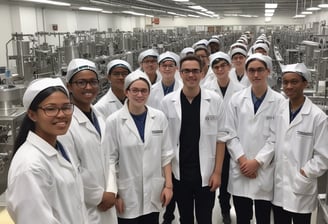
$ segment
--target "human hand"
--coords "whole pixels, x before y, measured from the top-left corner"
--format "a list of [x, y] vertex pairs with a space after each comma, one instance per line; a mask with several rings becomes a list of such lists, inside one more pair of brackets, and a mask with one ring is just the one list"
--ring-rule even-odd
[[163, 208], [164, 207], [168, 205], [173, 196], [173, 187], [167, 187], [165, 186], [162, 191], [160, 199], [162, 203]]
[[106, 211], [114, 205], [116, 200], [115, 195], [114, 193], [110, 192], [104, 192], [103, 195], [101, 203], [97, 206], [100, 211]]

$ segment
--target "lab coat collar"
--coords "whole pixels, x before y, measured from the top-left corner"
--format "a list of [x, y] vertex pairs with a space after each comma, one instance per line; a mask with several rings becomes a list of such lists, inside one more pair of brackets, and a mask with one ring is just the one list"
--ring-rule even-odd
[[[310, 114], [311, 108], [312, 103], [309, 98], [305, 96], [305, 100], [303, 105], [298, 115], [294, 118], [290, 124], [290, 128], [302, 122], [303, 118], [303, 116], [306, 116]], [[289, 106], [288, 107], [288, 121], [289, 123]], [[289, 105], [289, 99], [288, 101], [288, 104], [286, 105]]]
[[[257, 113], [253, 116], [258, 116], [261, 112], [265, 110], [269, 107], [270, 107], [270, 104], [276, 100], [273, 94], [273, 90], [268, 86], [265, 98], [264, 99], [257, 111]], [[251, 103], [251, 108], [253, 108], [254, 108], [252, 98], [251, 90], [251, 86], [249, 86], [246, 91], [246, 95], [244, 95], [244, 98], [248, 98], [250, 105]], [[255, 109], [251, 109], [253, 110]]]
[[[130, 113], [128, 109], [128, 101], [127, 99], [122, 109], [121, 118], [124, 123], [125, 121], [125, 123], [132, 132], [137, 136], [141, 143], [142, 141], [139, 134], [138, 130]], [[147, 113], [145, 126], [144, 133], [145, 138], [144, 140], [144, 144], [148, 144], [146, 143], [150, 140], [151, 132], [151, 128], [156, 117], [156, 115], [151, 107], [148, 107], [146, 104], [147, 109]]]
[[[85, 125], [85, 126], [90, 132], [95, 133], [99, 138], [100, 136], [98, 132], [89, 119], [79, 108], [75, 106], [73, 116], [79, 124], [80, 125]], [[103, 132], [103, 128], [101, 127], [105, 124], [98, 119], [100, 119], [100, 115], [99, 115], [97, 110], [92, 106], [91, 107], [92, 111], [94, 112], [98, 120], [101, 131]]]
[[[56, 156], [57, 157], [60, 164], [68, 168], [72, 168], [71, 163], [69, 162], [62, 156], [60, 154], [56, 149], [43, 139], [33, 132], [31, 131], [29, 131], [26, 141], [30, 143], [30, 144], [34, 146], [40, 151], [48, 157], [52, 157]], [[65, 151], [68, 155], [69, 158], [72, 162], [72, 159], [66, 148]]]

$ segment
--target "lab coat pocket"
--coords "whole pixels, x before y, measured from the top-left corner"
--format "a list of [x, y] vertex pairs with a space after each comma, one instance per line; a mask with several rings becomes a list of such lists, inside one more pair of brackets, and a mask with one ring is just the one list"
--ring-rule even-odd
[[136, 209], [137, 205], [137, 193], [135, 187], [136, 185], [137, 187], [136, 183], [134, 183], [133, 179], [126, 179], [124, 180], [118, 180], [118, 193], [123, 200], [125, 207], [125, 211], [127, 214], [134, 211]]
[[292, 189], [295, 194], [310, 195], [316, 194], [317, 190], [317, 179], [309, 178], [303, 176], [300, 172], [296, 172], [292, 186]]
[[217, 135], [218, 130], [217, 129], [217, 124], [218, 116], [216, 115], [207, 115], [205, 118], [204, 124], [203, 126], [204, 134], [209, 135]]
[[163, 188], [165, 181], [165, 179], [163, 178], [153, 178], [152, 181], [151, 196], [151, 200], [152, 204], [156, 209], [161, 210], [162, 208], [162, 204], [160, 198]]
[[257, 177], [259, 186], [263, 191], [270, 192], [273, 190], [274, 168], [273, 164], [270, 165], [264, 169], [260, 168], [258, 171], [258, 175]]

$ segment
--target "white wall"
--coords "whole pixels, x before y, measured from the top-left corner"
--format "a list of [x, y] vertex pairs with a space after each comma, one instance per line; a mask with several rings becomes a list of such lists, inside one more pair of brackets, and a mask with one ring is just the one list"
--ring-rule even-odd
[[0, 4], [0, 13], [1, 17], [0, 22], [1, 31], [0, 40], [0, 66], [6, 66], [6, 42], [10, 40], [12, 31], [12, 21], [10, 18], [10, 8], [9, 6], [4, 4]]

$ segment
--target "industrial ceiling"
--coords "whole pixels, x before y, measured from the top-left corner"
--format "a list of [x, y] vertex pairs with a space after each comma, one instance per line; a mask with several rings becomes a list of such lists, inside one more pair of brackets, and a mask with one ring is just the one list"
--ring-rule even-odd
[[[273, 16], [288, 16], [292, 17], [298, 14], [310, 7], [316, 7], [322, 3], [328, 3], [328, 0], [255, 0], [251, 1], [239, 0], [163, 0], [55, 0], [58, 2], [64, 2], [72, 4], [65, 7], [70, 7], [74, 10], [77, 9], [81, 6], [101, 8], [102, 10], [113, 13], [125, 13], [129, 12], [142, 13], [143, 15], [158, 16], [178, 16], [182, 17], [187, 16], [193, 17], [191, 16], [222, 18], [234, 16], [249, 17], [263, 17], [265, 14], [265, 3], [273, 3], [277, 4], [277, 8], [274, 11]], [[47, 5], [44, 3], [36, 3], [36, 1], [53, 1], [51, 0], [8, 0], [4, 2], [15, 4]], [[200, 6], [206, 10], [195, 9], [191, 9], [195, 6]], [[323, 8], [320, 10], [327, 10], [327, 8]]]

